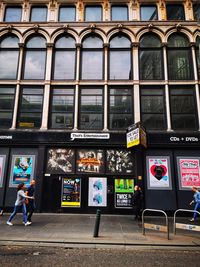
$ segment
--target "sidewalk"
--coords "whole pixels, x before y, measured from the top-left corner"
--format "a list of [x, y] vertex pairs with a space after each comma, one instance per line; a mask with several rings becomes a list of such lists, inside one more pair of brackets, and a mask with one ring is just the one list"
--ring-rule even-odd
[[[33, 222], [31, 226], [24, 226], [22, 223], [22, 215], [20, 214], [13, 220], [14, 226], [10, 226], [6, 225], [9, 214], [6, 214], [0, 218], [0, 245], [26, 243], [26, 244], [66, 246], [70, 247], [77, 246], [84, 246], [93, 247], [102, 246], [106, 247], [117, 246], [127, 247], [132, 246], [185, 246], [200, 249], [200, 232], [182, 230], [178, 230], [176, 235], [173, 234], [173, 219], [170, 217], [170, 240], [167, 239], [166, 233], [150, 230], [146, 230], [146, 235], [142, 235], [142, 223], [134, 220], [132, 215], [101, 215], [101, 218], [99, 232], [99, 237], [94, 238], [93, 236], [96, 216], [95, 214], [33, 214]], [[147, 223], [163, 224], [164, 226], [165, 221], [162, 217], [147, 217]], [[188, 218], [178, 218], [178, 221], [189, 224]], [[198, 225], [200, 225], [200, 221], [198, 221]]]

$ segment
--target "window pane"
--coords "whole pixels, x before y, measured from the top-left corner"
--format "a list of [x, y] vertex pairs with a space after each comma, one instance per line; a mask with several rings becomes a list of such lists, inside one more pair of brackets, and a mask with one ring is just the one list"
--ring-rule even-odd
[[32, 7], [31, 12], [31, 21], [34, 22], [43, 22], [47, 21], [47, 7]]
[[103, 44], [102, 40], [98, 37], [94, 35], [93, 36], [86, 38], [83, 42], [83, 48], [96, 48], [94, 49], [99, 48], [103, 48]]
[[26, 52], [25, 61], [25, 66], [24, 75], [24, 79], [44, 79], [45, 73], [46, 54], [46, 52], [44, 51], [28, 51]]
[[157, 7], [155, 6], [141, 6], [140, 11], [141, 16], [141, 20], [145, 21], [152, 20], [157, 20], [158, 18], [157, 11]]
[[185, 20], [184, 8], [183, 5], [167, 5], [167, 20]]
[[9, 128], [12, 126], [12, 113], [10, 112], [0, 112], [0, 127], [1, 129], [6, 128], [8, 129]]
[[72, 37], [66, 36], [60, 38], [56, 41], [55, 46], [57, 48], [74, 48], [75, 50], [75, 41]]
[[82, 54], [82, 79], [102, 79], [103, 77], [103, 54], [102, 52], [94, 51], [83, 51]]
[[19, 121], [18, 124], [19, 128], [40, 128], [41, 124], [41, 113], [21, 113], [19, 117]]
[[74, 97], [72, 96], [64, 95], [66, 96], [53, 96], [52, 109], [53, 112], [72, 112], [73, 110], [74, 101]]
[[171, 96], [171, 112], [176, 113], [193, 113], [195, 112], [194, 101], [194, 97], [192, 96], [187, 96], [189, 95], [182, 96], [179, 95], [175, 96]]
[[19, 46], [18, 47], [19, 40], [16, 36], [12, 35], [10, 36], [8, 36], [3, 39], [0, 43], [0, 48], [7, 48], [5, 49], [12, 48], [18, 48]]
[[41, 36], [35, 36], [31, 38], [30, 38], [26, 44], [26, 47], [29, 48], [46, 48], [46, 42], [45, 38], [44, 38]]
[[14, 95], [1, 95], [1, 91], [0, 93], [0, 112], [5, 111], [12, 111], [14, 104]]
[[98, 112], [102, 112], [103, 107], [102, 104], [102, 96], [98, 96], [94, 95], [95, 96], [90, 96], [86, 95], [88, 96], [82, 96], [81, 99], [81, 112], [88, 112], [86, 113], [90, 112], [93, 113]]
[[110, 51], [110, 79], [114, 79], [112, 80], [119, 79], [131, 79], [131, 55], [129, 51]]
[[54, 72], [54, 76], [53, 74], [54, 79], [75, 79], [75, 51], [56, 51], [55, 53]]
[[23, 95], [22, 99], [21, 110], [23, 112], [38, 112], [42, 111], [42, 108], [43, 96], [24, 95]]
[[102, 129], [102, 125], [103, 123], [102, 118], [102, 114], [89, 114], [83, 113], [85, 114], [81, 114], [80, 121], [80, 129]]
[[76, 8], [73, 6], [62, 6], [64, 7], [60, 7], [59, 12], [59, 21], [75, 21], [76, 19]]
[[193, 130], [197, 129], [196, 122], [196, 120], [195, 115], [190, 114], [186, 115], [179, 114], [177, 115], [173, 115], [172, 118], [172, 125], [173, 129], [180, 130]]
[[181, 34], [173, 34], [169, 37], [168, 42], [168, 46], [170, 47], [174, 47], [175, 49], [175, 47], [179, 48], [184, 47], [188, 47], [190, 46], [189, 41], [187, 37]]
[[151, 130], [159, 130], [166, 129], [166, 125], [165, 121], [164, 114], [142, 114], [142, 122], [146, 129]]
[[0, 51], [0, 79], [16, 79], [17, 77], [18, 60], [19, 52], [17, 51], [2, 51], [4, 50]]
[[132, 101], [131, 96], [127, 96], [123, 95], [121, 96], [110, 96], [110, 112], [113, 113], [128, 113], [132, 112]]
[[114, 21], [122, 21], [126, 20], [124, 21], [128, 20], [128, 10], [127, 6], [112, 6], [112, 14], [111, 14], [113, 22]]
[[117, 36], [113, 38], [112, 39], [110, 42], [110, 48], [129, 48], [131, 47], [131, 43], [129, 39], [124, 36], [120, 35]]
[[53, 128], [72, 128], [73, 126], [73, 114], [71, 113], [64, 114], [62, 113], [52, 113], [51, 118], [51, 123], [50, 127]]
[[22, 9], [21, 7], [14, 6], [12, 7], [7, 7], [5, 10], [5, 14], [4, 21], [7, 22], [19, 22], [21, 21]]
[[86, 6], [85, 9], [85, 20], [88, 21], [101, 21], [102, 19], [102, 8], [99, 6]]
[[133, 123], [133, 115], [131, 114], [127, 114], [121, 113], [123, 114], [110, 114], [110, 129], [125, 129]]
[[194, 4], [193, 7], [194, 19], [196, 20], [200, 20], [200, 4]]
[[153, 95], [155, 96], [142, 96], [141, 107], [142, 112], [147, 113], [163, 113], [164, 111], [164, 105], [163, 96], [157, 96]]
[[161, 42], [160, 40], [156, 35], [152, 34], [145, 34], [140, 40], [140, 47], [143, 48], [148, 48], [152, 47], [154, 48], [158, 47], [157, 48], [161, 47]]

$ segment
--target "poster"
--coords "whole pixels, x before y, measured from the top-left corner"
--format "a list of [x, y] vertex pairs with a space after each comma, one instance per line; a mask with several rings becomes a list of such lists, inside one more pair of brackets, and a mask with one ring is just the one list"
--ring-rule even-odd
[[23, 183], [27, 186], [30, 185], [30, 181], [33, 179], [34, 175], [35, 157], [35, 155], [13, 155], [12, 158], [11, 170], [9, 186], [12, 187], [17, 187], [18, 184]]
[[5, 166], [5, 162], [6, 156], [4, 155], [0, 155], [0, 189], [3, 185], [4, 173]]
[[77, 153], [77, 172], [80, 173], [101, 173], [105, 170], [104, 169], [103, 150], [79, 150]]
[[192, 186], [200, 187], [200, 158], [191, 158], [177, 157], [178, 168], [179, 184], [180, 189], [191, 189]]
[[75, 158], [75, 154], [74, 150], [70, 149], [60, 148], [56, 148], [58, 149], [49, 149], [48, 152], [47, 166], [46, 173], [53, 174], [59, 174], [74, 173]]
[[89, 187], [88, 202], [88, 206], [99, 207], [106, 207], [107, 205], [107, 178], [95, 177], [91, 177], [93, 178], [89, 178]]
[[79, 178], [63, 178], [62, 185], [61, 203], [61, 207], [78, 207], [78, 209], [81, 205], [81, 184], [81, 179]]
[[171, 176], [170, 167], [169, 169], [170, 163], [170, 157], [168, 156], [161, 157], [159, 156], [149, 156], [146, 158], [147, 162], [147, 185], [148, 189], [170, 190], [172, 189]]
[[132, 179], [115, 179], [115, 207], [118, 208], [132, 208], [132, 198], [134, 190], [134, 180]]

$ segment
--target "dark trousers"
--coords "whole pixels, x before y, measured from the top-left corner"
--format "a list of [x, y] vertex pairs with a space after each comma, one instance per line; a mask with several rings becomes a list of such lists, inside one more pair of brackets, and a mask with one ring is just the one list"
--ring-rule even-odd
[[139, 219], [137, 218], [141, 219], [141, 206], [140, 205], [137, 205], [133, 206], [133, 212], [135, 216], [135, 219]]
[[31, 222], [31, 220], [33, 213], [35, 209], [35, 203], [30, 201], [29, 200], [29, 204], [27, 206], [27, 221]]

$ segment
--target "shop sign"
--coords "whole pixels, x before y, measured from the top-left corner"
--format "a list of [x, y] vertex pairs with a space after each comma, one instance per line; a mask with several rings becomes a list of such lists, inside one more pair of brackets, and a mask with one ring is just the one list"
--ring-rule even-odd
[[180, 143], [178, 142], [182, 143], [180, 142], [187, 143], [196, 143], [200, 141], [199, 137], [189, 136], [170, 136], [169, 139], [169, 141], [173, 143], [173, 142], [177, 142]]
[[134, 189], [134, 180], [132, 179], [115, 179], [115, 207], [118, 208], [132, 208], [132, 200]]
[[61, 207], [73, 207], [71, 208], [77, 207], [79, 208], [81, 204], [80, 199], [81, 201], [81, 196], [80, 192], [81, 188], [81, 182], [80, 178], [63, 178], [62, 182], [62, 186], [61, 203]]
[[3, 186], [3, 182], [4, 174], [5, 165], [6, 155], [0, 155], [0, 188]]
[[127, 148], [128, 148], [139, 145], [140, 144], [144, 146], [146, 149], [147, 145], [147, 138], [146, 133], [144, 128], [139, 122], [137, 123], [132, 125], [128, 127], [126, 136], [127, 144]]
[[13, 136], [11, 135], [0, 135], [0, 140], [12, 140], [13, 138]]
[[71, 135], [70, 136], [72, 141], [76, 139], [110, 139], [110, 134], [108, 133], [71, 133]]
[[107, 205], [107, 178], [101, 177], [90, 177], [89, 180], [89, 185], [88, 202], [88, 206], [97, 207], [106, 207]]

